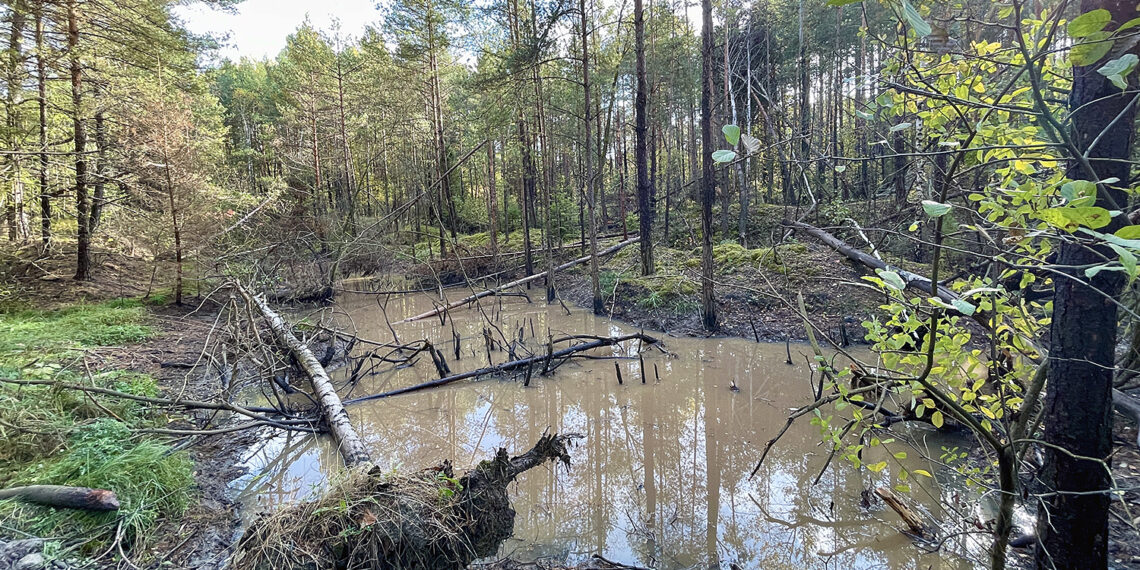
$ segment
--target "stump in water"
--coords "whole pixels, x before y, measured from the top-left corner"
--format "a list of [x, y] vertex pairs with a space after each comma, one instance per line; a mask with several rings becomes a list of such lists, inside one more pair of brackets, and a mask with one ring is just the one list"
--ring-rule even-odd
[[290, 506], [267, 515], [252, 524], [241, 541], [232, 566], [238, 570], [317, 569], [329, 568], [360, 569], [401, 569], [405, 568], [446, 569], [467, 567], [474, 559], [495, 554], [501, 542], [512, 535], [515, 513], [509, 502], [506, 486], [520, 474], [551, 460], [570, 465], [565, 443], [580, 436], [570, 435], [544, 435], [530, 451], [512, 458], [501, 448], [493, 459], [481, 462], [476, 468], [456, 479], [449, 462], [408, 476], [383, 475], [377, 468], [351, 470], [342, 480], [335, 482], [317, 499]]

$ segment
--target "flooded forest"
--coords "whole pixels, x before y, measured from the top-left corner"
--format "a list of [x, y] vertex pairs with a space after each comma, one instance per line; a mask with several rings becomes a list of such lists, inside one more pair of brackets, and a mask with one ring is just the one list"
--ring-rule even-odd
[[277, 0], [1, 0], [0, 16], [0, 570], [629, 569], [1140, 569], [1140, 171], [1135, 143], [1140, 92], [1140, 5], [1106, 0]]

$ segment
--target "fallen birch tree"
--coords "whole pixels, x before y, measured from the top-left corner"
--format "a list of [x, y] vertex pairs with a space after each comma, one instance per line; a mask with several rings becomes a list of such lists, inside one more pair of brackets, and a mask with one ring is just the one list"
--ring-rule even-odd
[[299, 366], [309, 378], [317, 398], [321, 414], [329, 430], [337, 441], [340, 453], [347, 467], [351, 468], [357, 466], [371, 463], [370, 455], [363, 440], [355, 430], [347, 413], [325, 369], [310, 349], [293, 334], [291, 326], [277, 313], [268, 304], [263, 296], [249, 293], [241, 284], [233, 283], [230, 287], [242, 296], [250, 306], [258, 309], [271, 328], [279, 345], [289, 350]]

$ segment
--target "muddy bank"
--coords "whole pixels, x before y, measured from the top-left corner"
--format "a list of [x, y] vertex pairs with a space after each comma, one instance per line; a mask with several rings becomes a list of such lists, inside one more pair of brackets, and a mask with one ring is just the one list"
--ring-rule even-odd
[[[795, 244], [774, 254], [752, 254], [763, 250], [726, 251], [720, 258], [715, 288], [720, 329], [716, 334], [744, 338], [762, 342], [806, 341], [804, 322], [793, 307], [798, 292], [803, 294], [809, 316], [836, 343], [863, 343], [864, 329], [860, 323], [876, 314], [883, 297], [856, 285], [866, 273], [825, 247], [809, 244]], [[613, 285], [603, 282], [606, 315], [637, 327], [688, 336], [708, 336], [701, 323], [699, 305], [699, 264], [694, 264], [693, 253], [682, 256], [665, 250], [657, 265], [665, 274], [660, 283], [639, 278], [639, 266], [629, 252], [623, 252], [600, 266], [604, 276], [609, 271]], [[578, 270], [557, 275], [556, 286], [560, 297], [581, 307], [591, 307], [592, 289], [588, 273]]]

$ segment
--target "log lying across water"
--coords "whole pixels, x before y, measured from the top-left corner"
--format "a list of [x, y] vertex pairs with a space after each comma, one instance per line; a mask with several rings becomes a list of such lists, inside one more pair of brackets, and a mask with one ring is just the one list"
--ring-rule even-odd
[[99, 511], [115, 511], [120, 508], [120, 504], [114, 492], [108, 490], [55, 485], [32, 485], [4, 489], [0, 489], [0, 500], [14, 499], [30, 503], [54, 507]]
[[[523, 285], [547, 276], [546, 271], [480, 292], [424, 313], [401, 320], [394, 324], [411, 322], [434, 316], [474, 302], [484, 297], [494, 295], [503, 290]], [[623, 241], [597, 253], [599, 257], [603, 257], [615, 253], [625, 247], [639, 241], [641, 237], [636, 237]], [[589, 261], [592, 257], [588, 255], [563, 264], [554, 268], [553, 272], [559, 272]]]
[[441, 386], [462, 380], [480, 376], [501, 373], [572, 357], [579, 353], [632, 340], [636, 340], [655, 345], [658, 340], [641, 332], [614, 337], [603, 337], [587, 342], [577, 344], [546, 354], [541, 354], [496, 365], [452, 375], [422, 383], [381, 393], [356, 398], [344, 401], [345, 406], [389, 397]]
[[330, 431], [337, 441], [341, 455], [347, 467], [351, 467], [371, 463], [371, 459], [364, 441], [355, 431], [340, 399], [326, 371], [312, 351], [293, 334], [291, 326], [277, 313], [268, 304], [264, 297], [256, 294], [252, 295], [238, 283], [231, 286], [253, 307], [257, 308], [268, 323], [273, 332], [278, 343], [289, 351], [310, 380], [319, 403], [322, 416]]

